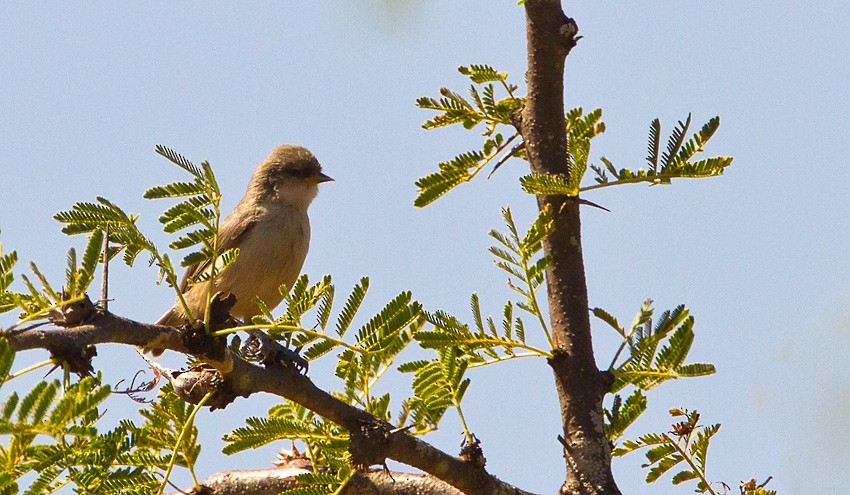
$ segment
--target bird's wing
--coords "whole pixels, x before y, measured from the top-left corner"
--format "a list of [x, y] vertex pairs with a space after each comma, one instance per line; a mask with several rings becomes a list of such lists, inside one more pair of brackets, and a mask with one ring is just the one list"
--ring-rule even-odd
[[[238, 206], [222, 223], [219, 229], [218, 250], [220, 254], [234, 247], [238, 247], [246, 235], [256, 226], [257, 222], [254, 217], [244, 218], [248, 215], [240, 215]], [[188, 266], [181, 280], [179, 287], [180, 292], [184, 293], [188, 291], [190, 281], [206, 270], [210, 264], [210, 260]]]

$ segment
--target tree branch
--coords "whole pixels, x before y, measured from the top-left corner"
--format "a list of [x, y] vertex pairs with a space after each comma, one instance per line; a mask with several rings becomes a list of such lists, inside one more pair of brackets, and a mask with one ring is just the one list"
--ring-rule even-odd
[[[555, 196], [538, 196], [538, 206], [542, 209], [551, 204], [555, 231], [543, 241], [544, 252], [553, 259], [546, 271], [549, 308], [555, 350], [549, 362], [553, 369], [562, 413], [564, 449], [567, 462], [567, 479], [561, 490], [561, 494], [578, 495], [620, 494], [610, 470], [610, 446], [604, 433], [602, 407], [602, 398], [608, 390], [607, 377], [599, 371], [594, 358], [588, 308], [588, 299], [581, 244], [580, 201], [577, 197]], [[580, 38], [576, 22], [565, 15], [558, 0], [528, 0], [525, 4], [527, 35], [528, 69], [527, 73], [528, 97], [520, 125], [532, 171], [567, 178], [571, 172], [568, 168], [564, 108], [564, 70], [566, 57]]]
[[[318, 387], [294, 366], [258, 366], [232, 354], [226, 347], [215, 349], [210, 354], [200, 353], [186, 338], [185, 331], [166, 326], [141, 323], [106, 312], [96, 314], [87, 324], [66, 328], [33, 328], [11, 332], [6, 336], [15, 351], [45, 348], [59, 356], [80, 355], [95, 344], [114, 343], [170, 350], [198, 357], [217, 369], [225, 377], [222, 396], [210, 401], [217, 407], [224, 407], [237, 396], [246, 397], [258, 392], [265, 392], [289, 399], [340, 425], [351, 432], [352, 452], [377, 452], [378, 456], [365, 459], [364, 466], [382, 464], [387, 457], [426, 472], [469, 495], [499, 494], [514, 495], [526, 493], [494, 477], [483, 468], [450, 455], [403, 431], [393, 430], [391, 425], [366, 412], [341, 401]], [[194, 376], [185, 379], [194, 396], [207, 393], [198, 383], [203, 379]], [[204, 384], [215, 384], [215, 380], [203, 380]], [[367, 433], [377, 431], [377, 435]]]
[[[225, 471], [211, 476], [202, 482], [207, 495], [243, 495], [247, 493], [254, 495], [276, 495], [281, 492], [295, 487], [295, 476], [309, 471], [287, 468], [269, 468], [271, 469]], [[355, 475], [339, 495], [461, 495], [460, 491], [447, 484], [427, 475], [403, 473], [392, 473], [392, 478], [381, 470]], [[183, 491], [187, 493], [193, 493], [191, 488]]]

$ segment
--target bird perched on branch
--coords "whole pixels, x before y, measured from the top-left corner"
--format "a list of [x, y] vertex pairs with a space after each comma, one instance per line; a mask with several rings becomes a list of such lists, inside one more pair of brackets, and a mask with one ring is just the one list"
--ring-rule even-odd
[[[218, 253], [234, 248], [239, 248], [239, 256], [219, 274], [212, 292], [231, 293], [236, 296], [236, 303], [230, 310], [231, 315], [247, 321], [260, 312], [255, 300], [258, 296], [270, 309], [276, 306], [284, 299], [279, 290], [281, 284], [291, 288], [298, 277], [309, 248], [310, 228], [307, 209], [318, 192], [318, 184], [334, 180], [321, 172], [321, 166], [315, 156], [305, 148], [293, 145], [281, 145], [273, 149], [269, 156], [258, 165], [252, 176], [245, 195], [231, 213], [221, 222], [218, 237]], [[210, 262], [189, 266], [178, 288], [194, 318], [203, 318], [208, 290], [208, 282], [191, 283], [201, 274], [210, 270]], [[187, 318], [178, 298], [177, 303], [158, 320], [157, 324], [175, 326], [182, 324]]]

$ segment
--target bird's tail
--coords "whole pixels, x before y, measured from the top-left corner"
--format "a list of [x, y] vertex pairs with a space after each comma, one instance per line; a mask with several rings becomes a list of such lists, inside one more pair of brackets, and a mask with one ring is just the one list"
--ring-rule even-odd
[[182, 320], [173, 307], [154, 323], [158, 325], [176, 326], [183, 322]]

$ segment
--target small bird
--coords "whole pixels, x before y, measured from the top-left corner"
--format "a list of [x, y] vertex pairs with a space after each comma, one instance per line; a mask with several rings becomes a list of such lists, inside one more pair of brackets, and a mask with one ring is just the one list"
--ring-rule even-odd
[[[304, 147], [293, 145], [280, 145], [273, 149], [269, 156], [258, 165], [252, 176], [245, 195], [231, 213], [221, 222], [219, 230], [219, 252], [239, 247], [239, 257], [219, 274], [212, 292], [231, 293], [236, 296], [236, 303], [231, 309], [231, 315], [246, 321], [261, 312], [254, 299], [258, 296], [270, 309], [275, 307], [284, 299], [278, 288], [282, 285], [292, 287], [300, 272], [309, 248], [310, 228], [307, 209], [318, 192], [318, 184], [334, 180], [321, 172], [321, 166], [315, 156]], [[188, 267], [179, 287], [193, 318], [203, 318], [209, 282], [189, 283], [200, 274], [210, 270], [210, 263], [206, 262]], [[179, 301], [158, 320], [157, 324], [175, 326], [181, 325], [187, 318]]]

